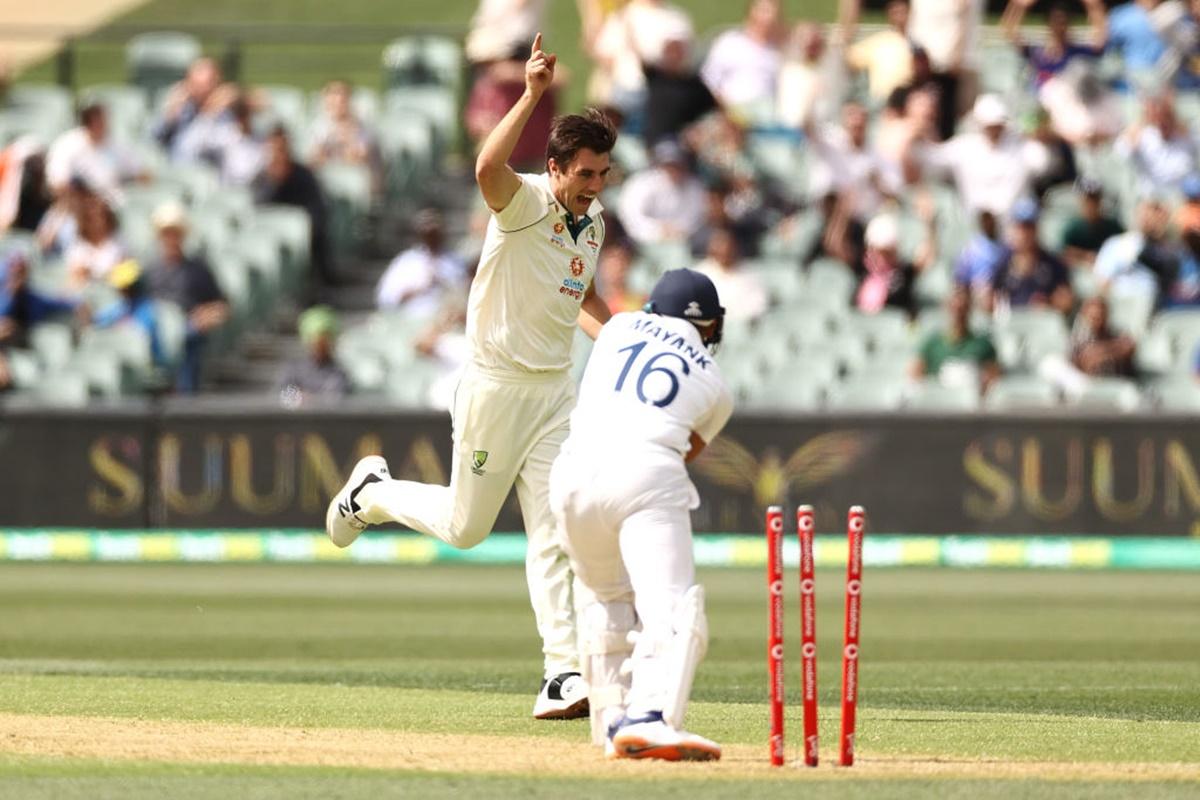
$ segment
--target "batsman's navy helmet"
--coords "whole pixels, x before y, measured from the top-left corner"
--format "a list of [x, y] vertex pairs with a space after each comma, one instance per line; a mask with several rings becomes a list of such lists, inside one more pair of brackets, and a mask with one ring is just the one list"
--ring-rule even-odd
[[704, 326], [706, 343], [715, 345], [720, 342], [725, 309], [721, 306], [716, 288], [708, 277], [692, 269], [678, 269], [665, 272], [653, 288], [644, 309], [648, 312], [679, 318]]

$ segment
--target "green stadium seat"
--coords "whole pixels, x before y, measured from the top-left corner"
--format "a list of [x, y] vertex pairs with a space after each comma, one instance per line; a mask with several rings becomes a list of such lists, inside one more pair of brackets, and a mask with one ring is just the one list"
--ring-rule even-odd
[[66, 88], [52, 84], [27, 84], [19, 83], [10, 87], [6, 96], [6, 103], [16, 110], [18, 114], [37, 118], [50, 129], [57, 127], [60, 131], [65, 130], [73, 125], [76, 119], [74, 98]]
[[126, 385], [123, 379], [122, 361], [118, 353], [92, 349], [81, 349], [69, 366], [70, 371], [83, 376], [92, 395], [108, 398], [116, 398], [124, 394]]
[[889, 376], [874, 376], [864, 372], [830, 387], [827, 394], [827, 409], [836, 412], [859, 412], [892, 411], [901, 407], [904, 397], [904, 382]]
[[811, 374], [797, 370], [785, 370], [770, 376], [765, 380], [755, 385], [747, 387], [747, 395], [744, 399], [743, 406], [751, 409], [793, 412], [800, 411], [815, 411], [821, 409], [825, 391], [824, 384], [817, 381]]
[[953, 289], [954, 282], [951, 270], [948, 265], [932, 264], [917, 276], [914, 288], [919, 303], [928, 306], [941, 306]]
[[807, 288], [811, 297], [828, 302], [832, 306], [848, 307], [857, 287], [858, 281], [850, 267], [842, 262], [832, 259], [819, 259], [810, 265], [808, 271]]
[[613, 160], [626, 174], [630, 174], [647, 169], [650, 165], [650, 157], [641, 139], [635, 136], [619, 136], [612, 152]]
[[54, 371], [44, 375], [33, 390], [35, 398], [41, 405], [59, 408], [83, 408], [88, 404], [89, 392], [87, 378], [78, 372]]
[[267, 304], [258, 309], [266, 312], [278, 299], [278, 293], [283, 281], [281, 252], [278, 243], [272, 240], [257, 237], [251, 234], [236, 233], [227, 243], [226, 251], [241, 259], [253, 271], [258, 274], [255, 283], [260, 285], [267, 295]]
[[54, 322], [45, 322], [34, 326], [30, 330], [28, 336], [30, 346], [45, 371], [58, 371], [65, 367], [71, 357], [73, 350], [73, 339], [71, 329], [68, 325]]
[[231, 313], [238, 322], [243, 322], [251, 316], [255, 308], [254, 297], [253, 270], [240, 258], [227, 250], [208, 261], [215, 278], [231, 307]]
[[1196, 346], [1200, 343], [1200, 310], [1194, 309], [1175, 309], [1161, 312], [1153, 318], [1153, 327], [1167, 337], [1176, 353], [1194, 354]]
[[643, 258], [656, 268], [656, 276], [670, 270], [693, 266], [694, 260], [686, 243], [679, 241], [666, 241], [640, 245], [640, 251]]
[[959, 411], [965, 412], [978, 410], [980, 403], [979, 392], [972, 386], [946, 386], [935, 380], [928, 379], [915, 383], [909, 390], [905, 406], [913, 410], [938, 413]]
[[343, 351], [338, 360], [339, 365], [345, 370], [349, 378], [355, 394], [379, 393], [384, 389], [388, 376], [388, 367], [384, 360], [376, 353], [366, 352], [360, 352], [350, 353]]
[[1052, 385], [1038, 378], [1030, 376], [1005, 376], [995, 382], [984, 398], [984, 407], [993, 411], [1023, 411], [1052, 409], [1058, 405], [1058, 392]]
[[281, 123], [293, 138], [300, 136], [307, 129], [309, 117], [307, 96], [303, 90], [291, 85], [266, 85], [256, 87], [254, 91], [263, 99], [264, 106], [259, 118], [255, 122], [256, 128], [270, 128]]
[[122, 214], [142, 214], [148, 217], [161, 205], [168, 202], [186, 203], [186, 186], [178, 181], [155, 178], [154, 182], [127, 186], [123, 190], [124, 200], [122, 206]]
[[14, 348], [9, 350], [4, 354], [7, 360], [8, 367], [14, 388], [19, 390], [32, 388], [36, 385], [41, 375], [41, 369], [37, 355], [32, 351]]
[[1089, 267], [1080, 266], [1071, 269], [1071, 286], [1076, 297], [1082, 300], [1095, 296], [1101, 291], [1099, 282]]
[[366, 214], [370, 209], [372, 202], [372, 179], [370, 169], [364, 165], [344, 163], [329, 163], [321, 167], [318, 171], [319, 180], [326, 195], [336, 202], [345, 203], [355, 214]]
[[1109, 298], [1109, 313], [1110, 321], [1114, 328], [1129, 334], [1135, 338], [1141, 337], [1148, 329], [1150, 320], [1154, 312], [1154, 298], [1144, 295], [1117, 295]]
[[458, 92], [463, 82], [464, 59], [462, 47], [457, 40], [440, 36], [407, 36], [393, 41], [383, 50], [384, 85], [390, 88], [435, 83]]
[[410, 408], [428, 408], [430, 404], [428, 394], [431, 386], [441, 369], [437, 363], [422, 358], [412, 362], [402, 369], [392, 369], [387, 377], [386, 392], [388, 400], [395, 405]]
[[193, 204], [195, 209], [204, 213], [217, 214], [222, 214], [232, 222], [239, 225], [254, 215], [254, 198], [252, 192], [247, 188], [231, 186], [222, 186], [219, 192], [212, 194]]
[[78, 351], [82, 357], [88, 358], [96, 354], [110, 354], [116, 358], [122, 366], [140, 374], [148, 372], [152, 365], [150, 342], [149, 338], [141, 327], [133, 324], [122, 323], [106, 328], [87, 328], [81, 333]]
[[126, 62], [131, 82], [149, 92], [154, 92], [168, 87], [183, 77], [189, 67], [202, 53], [200, 42], [192, 35], [176, 32], [150, 32], [134, 36], [126, 46]]
[[176, 184], [184, 186], [184, 195], [190, 205], [202, 204], [209, 198], [224, 191], [219, 174], [216, 169], [206, 164], [170, 164], [156, 175], [156, 182]]
[[1162, 410], [1172, 412], [1200, 413], [1200, 386], [1192, 376], [1185, 377], [1181, 376], [1152, 385], [1151, 392], [1157, 399], [1158, 405]]
[[[756, 268], [755, 271], [766, 286], [773, 305], [787, 305], [799, 300], [803, 296], [805, 285], [805, 277], [798, 266], [793, 265], [792, 269]], [[756, 264], [759, 262], [747, 262], [747, 266], [752, 263]]]
[[887, 307], [874, 314], [854, 312], [841, 317], [838, 321], [839, 332], [852, 334], [865, 339], [871, 348], [880, 344], [898, 341], [908, 342], [909, 336], [909, 316], [899, 309]]
[[1094, 410], [1106, 410], [1126, 413], [1138, 410], [1142, 405], [1142, 395], [1134, 381], [1118, 378], [1091, 378], [1082, 392], [1067, 399], [1072, 407]]
[[281, 243], [285, 250], [287, 267], [285, 274], [290, 282], [294, 283], [304, 277], [311, 262], [311, 222], [305, 210], [292, 206], [269, 204], [257, 207], [254, 216], [248, 225], [247, 231], [252, 234], [272, 238]]
[[1134, 355], [1134, 365], [1141, 374], [1161, 374], [1170, 372], [1176, 360], [1170, 339], [1165, 332], [1156, 328], [1139, 339]]
[[452, 90], [437, 86], [409, 86], [389, 90], [385, 96], [385, 108], [389, 117], [398, 113], [420, 114], [431, 122], [440, 148], [444, 149], [453, 149], [457, 144], [459, 132], [459, 109], [455, 94]]

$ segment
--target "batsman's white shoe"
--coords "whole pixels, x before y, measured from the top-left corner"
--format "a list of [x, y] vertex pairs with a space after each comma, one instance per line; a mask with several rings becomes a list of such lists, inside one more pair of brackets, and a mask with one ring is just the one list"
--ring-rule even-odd
[[722, 748], [714, 742], [698, 735], [674, 729], [665, 722], [661, 712], [656, 711], [634, 718], [624, 716], [610, 727], [605, 756], [611, 759], [657, 759], [671, 761], [697, 761], [720, 760]]
[[325, 525], [327, 534], [336, 546], [344, 548], [351, 544], [369, 524], [357, 516], [361, 509], [356, 500], [359, 491], [368, 484], [391, 478], [385, 459], [379, 456], [369, 456], [360, 460], [353, 469], [347, 482], [331, 501], [327, 510]]
[[544, 680], [533, 710], [533, 717], [537, 719], [573, 719], [589, 716], [588, 686], [579, 673], [570, 672], [560, 674], [548, 680]]

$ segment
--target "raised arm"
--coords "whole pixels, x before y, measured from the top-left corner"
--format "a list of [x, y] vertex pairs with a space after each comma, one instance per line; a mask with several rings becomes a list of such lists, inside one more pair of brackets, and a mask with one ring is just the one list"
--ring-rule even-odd
[[839, 0], [838, 7], [838, 35], [843, 46], [843, 55], [847, 54], [855, 36], [861, 12], [861, 0]]
[[1010, 0], [1004, 11], [1000, 22], [1004, 35], [1014, 47], [1021, 48], [1024, 44], [1020, 31], [1020, 26], [1028, 10], [1033, 5], [1033, 0]]
[[1098, 50], [1103, 50], [1107, 44], [1108, 36], [1108, 28], [1107, 11], [1103, 0], [1083, 0], [1092, 37], [1092, 47]]
[[520, 98], [485, 139], [476, 161], [475, 174], [481, 192], [489, 208], [496, 212], [504, 210], [520, 187], [520, 178], [507, 163], [524, 129], [543, 94], [553, 81], [556, 55], [541, 51], [542, 37], [540, 31], [536, 36], [531, 49], [531, 55], [525, 66], [526, 89]]

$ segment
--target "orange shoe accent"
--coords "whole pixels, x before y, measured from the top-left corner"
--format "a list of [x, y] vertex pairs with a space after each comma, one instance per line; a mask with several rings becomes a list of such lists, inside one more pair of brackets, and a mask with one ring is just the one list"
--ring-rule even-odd
[[640, 737], [617, 735], [613, 740], [615, 751], [612, 758], [647, 759], [656, 759], [670, 761], [700, 761], [719, 760], [721, 756], [721, 749], [708, 747], [697, 743], [683, 743], [664, 745], [655, 745]]

